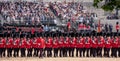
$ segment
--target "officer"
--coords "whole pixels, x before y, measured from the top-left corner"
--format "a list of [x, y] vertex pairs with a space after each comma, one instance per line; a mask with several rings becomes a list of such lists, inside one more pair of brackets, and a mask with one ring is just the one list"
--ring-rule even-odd
[[38, 41], [38, 46], [40, 54], [39, 53], [39, 58], [42, 58], [44, 55], [45, 41], [40, 35], [40, 37]]

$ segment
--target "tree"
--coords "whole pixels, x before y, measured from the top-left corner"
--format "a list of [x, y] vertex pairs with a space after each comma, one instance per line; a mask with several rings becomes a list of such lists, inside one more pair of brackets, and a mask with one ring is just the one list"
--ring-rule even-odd
[[93, 6], [98, 8], [99, 7], [98, 4], [102, 2], [104, 2], [104, 3], [101, 7], [103, 10], [108, 11], [113, 11], [115, 8], [116, 12], [116, 15], [118, 15], [118, 12], [120, 8], [120, 0], [94, 0]]

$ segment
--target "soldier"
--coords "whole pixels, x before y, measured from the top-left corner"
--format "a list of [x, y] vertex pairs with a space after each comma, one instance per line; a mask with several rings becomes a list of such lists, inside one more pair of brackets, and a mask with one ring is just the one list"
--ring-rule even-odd
[[80, 56], [79, 54], [78, 56], [78, 52], [80, 55], [79, 50], [80, 38], [79, 37], [75, 38], [77, 39], [76, 44], [75, 42], [76, 46], [75, 44], [76, 48], [76, 57]]
[[96, 37], [94, 36], [92, 39], [91, 45], [92, 47], [91, 52], [93, 53], [91, 53], [93, 57], [96, 57], [97, 55], [97, 50], [98, 44], [97, 43], [98, 41]]
[[14, 54], [13, 56], [16, 57], [20, 56], [19, 55], [19, 47], [20, 39], [18, 38], [14, 38], [13, 44]]
[[85, 46], [87, 54], [86, 55], [87, 57], [91, 56], [89, 55], [90, 49], [90, 41], [91, 41], [90, 37], [86, 37], [85, 40]]
[[5, 40], [5, 38], [4, 40], [1, 36], [0, 39], [0, 57], [4, 56], [5, 58], [5, 49], [4, 51], [5, 47], [5, 42], [6, 44]]
[[[79, 50], [80, 57], [83, 57], [81, 56], [85, 54], [82, 54], [84, 50], [84, 39], [81, 35], [79, 40], [78, 38], [79, 42], [76, 43], [77, 46]], [[77, 54], [77, 53], [76, 52], [76, 54]]]
[[60, 52], [59, 56], [62, 57], [63, 57], [63, 52], [64, 44], [64, 40], [63, 36], [60, 36], [60, 39], [58, 43]]
[[22, 38], [19, 45], [20, 45], [21, 53], [21, 57], [25, 57], [26, 56], [25, 53], [26, 48], [25, 50], [26, 46], [26, 38]]
[[39, 53], [40, 51], [39, 58], [40, 58], [44, 56], [44, 54], [45, 42], [43, 38], [41, 36], [37, 42], [38, 42]]
[[37, 39], [38, 38], [34, 37], [33, 41], [32, 45], [33, 43], [32, 47], [34, 48], [34, 52], [33, 56], [35, 57], [38, 56], [37, 53], [38, 52], [37, 47], [38, 43], [37, 45]]
[[2, 40], [1, 36], [0, 39], [0, 57], [2, 57], [2, 54], [4, 46]]
[[53, 44], [52, 42], [53, 45], [52, 46], [54, 50], [54, 57], [58, 57], [58, 37], [54, 37]]
[[31, 45], [29, 50], [30, 52], [30, 57], [32, 57], [33, 45], [33, 39], [31, 37], [29, 42], [30, 44]]
[[52, 57], [52, 38], [50, 37], [48, 37], [48, 40], [47, 40], [45, 45], [47, 50], [47, 57]]
[[74, 52], [76, 45], [76, 41], [77, 41], [76, 37], [73, 37], [72, 41], [71, 39], [70, 42], [71, 51], [70, 54], [71, 52], [70, 56], [74, 57]]
[[70, 49], [69, 48], [69, 44], [70, 38], [66, 36], [64, 42], [64, 44], [63, 55], [64, 53], [63, 57], [67, 57], [69, 55], [67, 54], [69, 50], [72, 50]]
[[110, 57], [109, 52], [110, 52], [111, 44], [111, 38], [109, 37], [108, 36], [105, 42], [105, 46], [104, 53], [104, 57]]
[[6, 45], [6, 39], [3, 37], [2, 39], [4, 47], [3, 50], [2, 55], [3, 53], [3, 57], [5, 57]]
[[118, 43], [118, 39], [116, 35], [114, 39], [112, 39], [112, 48], [111, 53], [111, 57], [117, 57], [117, 53]]
[[86, 46], [85, 43], [86, 36], [82, 36], [83, 44], [84, 45], [83, 52], [83, 57], [85, 57]]
[[7, 57], [12, 57], [12, 47], [13, 39], [10, 37], [9, 36], [6, 40], [7, 53]]
[[98, 36], [97, 39], [98, 39], [98, 43], [97, 54], [98, 57], [102, 57], [102, 51], [104, 47], [104, 40], [103, 36]]
[[118, 52], [118, 57], [120, 57], [120, 34], [119, 32], [118, 38], [119, 42], [118, 40], [118, 50], [117, 48]]
[[27, 57], [32, 57], [32, 41], [29, 37], [26, 42], [27, 42], [26, 46], [27, 50]]

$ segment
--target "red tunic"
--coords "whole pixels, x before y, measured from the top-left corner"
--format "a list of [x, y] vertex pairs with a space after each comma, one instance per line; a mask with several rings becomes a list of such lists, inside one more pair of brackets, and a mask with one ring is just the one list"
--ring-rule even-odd
[[100, 40], [100, 44], [98, 41], [98, 47], [103, 48], [104, 48], [105, 43], [104, 45], [105, 41], [104, 38], [101, 38]]
[[85, 48], [90, 48], [91, 47], [90, 44], [90, 39], [89, 37], [87, 42], [83, 41], [85, 42]]
[[13, 44], [13, 48], [19, 48], [20, 39], [15, 39]]
[[20, 48], [26, 48], [26, 43], [27, 45], [26, 40], [27, 39], [23, 39], [21, 43]]
[[87, 29], [86, 25], [83, 25], [85, 31]]
[[106, 43], [105, 44], [105, 48], [111, 48], [111, 39], [108, 39]]
[[67, 48], [69, 47], [69, 43], [70, 39], [68, 36], [64, 42], [64, 47], [68, 47]]
[[79, 24], [79, 30], [84, 28], [83, 24]]
[[56, 37], [52, 44], [53, 49], [54, 48], [58, 48], [58, 39]]
[[118, 38], [118, 47], [120, 47], [120, 38]]
[[92, 44], [92, 48], [97, 48], [98, 47], [98, 43], [97, 45], [98, 41], [97, 38], [94, 38], [94, 41], [90, 44]]
[[119, 25], [116, 25], [116, 30], [119, 30]]
[[69, 22], [68, 21], [67, 26], [70, 30], [71, 23]]
[[37, 42], [37, 38], [36, 37], [32, 43], [32, 47], [35, 48], [37, 48], [37, 44], [38, 46]]
[[26, 46], [27, 50], [28, 49], [32, 48], [32, 40], [28, 40]]
[[64, 47], [64, 39], [65, 38], [61, 37], [59, 43], [58, 41], [59, 48]]
[[71, 43], [70, 47], [75, 48], [76, 47], [76, 43], [77, 39], [74, 37]]
[[31, 33], [32, 34], [34, 34], [35, 30], [36, 29], [32, 28]]
[[0, 48], [4, 48], [5, 46], [5, 42], [6, 44], [5, 39], [2, 39], [0, 42]]
[[84, 38], [81, 38], [79, 43], [76, 43], [77, 46], [75, 47], [80, 48], [84, 48]]
[[114, 40], [111, 41], [113, 41], [112, 44], [113, 49], [114, 48], [118, 48], [119, 47], [118, 44], [118, 38], [116, 38], [114, 43]]
[[46, 48], [51, 48], [52, 46], [52, 38], [48, 38], [48, 42], [46, 43], [45, 44]]
[[13, 39], [11, 37], [6, 43], [6, 48], [12, 48], [13, 46]]
[[38, 42], [37, 40], [38, 44], [38, 48], [45, 48], [45, 42], [43, 38], [39, 38]]

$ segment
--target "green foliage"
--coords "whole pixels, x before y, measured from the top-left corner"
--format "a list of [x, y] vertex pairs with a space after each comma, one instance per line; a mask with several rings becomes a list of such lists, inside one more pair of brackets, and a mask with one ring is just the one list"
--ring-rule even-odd
[[101, 8], [106, 11], [113, 11], [115, 9], [120, 9], [120, 0], [108, 0], [110, 1], [104, 0], [94, 0], [93, 6], [98, 8], [99, 7], [98, 4], [104, 1], [105, 1], [105, 4], [102, 5]]

